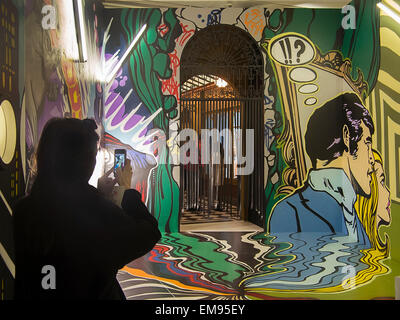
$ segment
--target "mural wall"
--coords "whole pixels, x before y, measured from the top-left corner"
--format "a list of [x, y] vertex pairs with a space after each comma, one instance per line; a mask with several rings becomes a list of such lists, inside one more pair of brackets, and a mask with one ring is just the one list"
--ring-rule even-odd
[[[9, 139], [0, 145], [1, 195], [0, 217], [9, 225], [12, 214], [10, 203], [29, 189], [35, 174], [34, 153], [44, 124], [52, 117], [96, 118], [102, 138], [98, 164], [92, 181], [113, 165], [113, 151], [118, 148], [126, 149], [134, 170], [132, 186], [141, 192], [144, 201], [157, 219], [164, 236], [151, 253], [125, 267], [118, 276], [127, 284], [123, 289], [129, 299], [175, 296], [190, 298], [268, 299], [272, 297], [318, 298], [393, 297], [393, 276], [399, 274], [398, 227], [397, 214], [400, 200], [398, 173], [399, 135], [398, 75], [392, 66], [397, 63], [399, 54], [392, 44], [399, 42], [398, 27], [386, 15], [380, 18], [375, 1], [352, 1], [357, 13], [355, 29], [342, 29], [343, 13], [339, 10], [285, 9], [272, 6], [267, 8], [211, 8], [103, 10], [98, 2], [86, 0], [85, 12], [89, 59], [87, 63], [74, 62], [75, 35], [62, 27], [71, 22], [64, 13], [68, 11], [69, 1], [32, 0], [25, 3], [24, 11], [24, 79], [15, 80], [12, 76], [21, 73], [13, 60], [13, 37], [4, 63], [11, 80], [0, 74], [1, 95], [8, 95], [13, 102], [15, 118], [15, 147], [8, 157]], [[178, 146], [180, 86], [180, 59], [186, 44], [197, 32], [214, 24], [229, 24], [246, 31], [255, 39], [264, 59], [264, 108], [265, 232], [219, 233], [179, 233], [180, 187]], [[2, 291], [8, 294], [13, 270], [10, 228], [1, 227]], [[145, 22], [147, 30], [121, 69], [108, 84], [104, 77], [118, 61]], [[47, 5], [55, 7], [57, 25], [44, 29], [42, 8]], [[1, 104], [0, 121], [7, 121], [10, 107]], [[331, 104], [345, 106], [343, 116], [335, 108], [332, 116]], [[324, 151], [318, 151], [315, 146], [321, 145], [324, 137], [328, 137]], [[336, 130], [332, 123], [344, 123]], [[13, 32], [11, 18], [8, 32]]]
[[[85, 64], [76, 62], [77, 42], [75, 33], [71, 28], [74, 24], [71, 0], [39, 0], [17, 1], [1, 0], [0, 5], [1, 20], [0, 87], [1, 108], [0, 113], [0, 234], [0, 299], [11, 299], [13, 295], [13, 281], [15, 274], [12, 222], [13, 208], [17, 200], [29, 190], [35, 175], [35, 152], [41, 132], [45, 124], [50, 118], [56, 117], [95, 118], [101, 125], [102, 103], [102, 75], [100, 47], [102, 38], [102, 23], [101, 19], [102, 7], [97, 1], [85, 0], [85, 22], [88, 53], [88, 60]], [[8, 99], [12, 104], [3, 103], [3, 99]]]
[[101, 124], [102, 104], [100, 103], [102, 96], [102, 71], [100, 43], [102, 39], [101, 7], [97, 1], [86, 1], [85, 10], [87, 49], [88, 58], [86, 63], [77, 62], [79, 58], [75, 29], [72, 2], [65, 1], [35, 0], [26, 2], [25, 9], [25, 88], [22, 106], [22, 120], [25, 125], [21, 129], [26, 138], [21, 148], [24, 161], [24, 173], [27, 189], [29, 190], [35, 175], [35, 150], [44, 126], [48, 120], [54, 117], [70, 117], [82, 119], [89, 117], [96, 119], [97, 123]]
[[[391, 73], [389, 66], [397, 57], [390, 44], [398, 40], [397, 33], [381, 24], [375, 1], [352, 1], [357, 14], [354, 28], [344, 29], [342, 23], [345, 15], [339, 10], [283, 9], [273, 7], [241, 9], [155, 9], [105, 10], [105, 19], [110, 37], [105, 47], [106, 56], [112, 60], [116, 52], [124, 52], [128, 43], [145, 22], [149, 26], [147, 32], [118, 76], [105, 90], [105, 109], [104, 128], [111, 140], [120, 142], [130, 150], [132, 159], [147, 159], [136, 163], [143, 165], [141, 181], [136, 183], [165, 234], [161, 242], [143, 261], [130, 264], [119, 275], [124, 282], [153, 283], [137, 292], [127, 285], [125, 292], [130, 299], [165, 297], [172, 293], [181, 297], [267, 299], [274, 297], [334, 298], [333, 293], [340, 293], [340, 298], [394, 296], [393, 289], [386, 285], [379, 291], [379, 284], [390, 281], [398, 270], [398, 252], [394, 245], [399, 240], [395, 234], [398, 184], [394, 158], [398, 157], [396, 134], [399, 109], [396, 103], [396, 75]], [[177, 152], [176, 134], [179, 129], [179, 114], [180, 58], [188, 40], [201, 30], [212, 24], [229, 24], [245, 30], [257, 41], [264, 57], [265, 197], [265, 233], [236, 233], [238, 241], [223, 233], [177, 233], [179, 213], [179, 171], [175, 159]], [[156, 290], [161, 280], [165, 289]]]
[[[315, 107], [345, 91], [354, 91], [364, 99], [375, 85], [379, 64], [379, 35], [376, 11], [373, 2], [356, 1], [354, 4], [359, 12], [356, 29], [343, 30], [341, 23], [344, 16], [340, 10], [282, 10], [277, 8], [225, 9], [177, 9], [105, 10], [105, 22], [108, 26], [109, 37], [105, 46], [106, 58], [112, 62], [116, 53], [121, 56], [130, 40], [145, 22], [148, 26], [146, 34], [140, 41], [126, 65], [122, 68], [114, 81], [107, 86], [105, 94], [105, 130], [111, 135], [137, 151], [146, 154], [146, 166], [144, 180], [135, 183], [146, 196], [147, 202], [161, 223], [161, 229], [168, 231], [177, 231], [179, 205], [176, 201], [179, 190], [179, 171], [176, 165], [177, 143], [176, 135], [179, 125], [179, 114], [180, 58], [186, 43], [196, 32], [213, 24], [229, 24], [245, 30], [258, 42], [265, 58], [265, 114], [264, 118], [265, 132], [265, 193], [267, 222], [272, 208], [276, 202], [302, 184], [309, 166], [304, 150], [299, 150], [303, 163], [300, 170], [290, 157], [290, 148], [281, 148], [282, 144], [304, 144], [303, 137], [308, 118]], [[318, 70], [306, 69], [315, 75], [308, 79], [291, 79], [297, 88], [283, 88], [282, 84], [287, 72], [294, 66], [303, 66], [312, 63]], [[284, 113], [294, 105], [303, 113], [294, 115], [300, 118], [301, 131], [297, 133], [302, 141], [292, 141], [286, 123], [292, 121], [291, 115]], [[289, 101], [285, 100], [289, 89], [299, 90], [299, 96], [291, 96]], [[355, 36], [364, 37], [364, 32], [369, 35], [366, 41], [355, 41]], [[275, 42], [271, 59], [270, 46], [271, 41]], [[281, 55], [282, 59], [273, 59], [274, 54]], [[302, 83], [311, 84], [301, 88]], [[299, 62], [288, 61], [300, 58]], [[355, 32], [362, 29], [362, 35]], [[296, 73], [306, 70], [299, 68]], [[328, 86], [324, 82], [336, 84]], [[154, 188], [161, 188], [156, 193]]]
[[12, 230], [12, 208], [19, 197], [23, 194], [24, 188], [20, 147], [20, 103], [22, 95], [23, 81], [23, 47], [24, 41], [23, 22], [24, 8], [19, 1], [0, 1], [0, 41], [1, 45], [0, 56], [0, 300], [9, 299], [13, 294], [13, 278], [15, 274], [13, 237]]
[[373, 147], [381, 152], [383, 160], [383, 166], [385, 171], [386, 183], [389, 189], [392, 202], [391, 210], [392, 212], [392, 222], [390, 226], [382, 226], [381, 237], [385, 233], [389, 234], [392, 244], [391, 256], [398, 261], [400, 261], [400, 252], [394, 248], [395, 244], [399, 243], [399, 238], [394, 230], [398, 230], [398, 220], [396, 217], [399, 210], [399, 169], [398, 163], [399, 155], [399, 139], [400, 129], [399, 125], [400, 121], [399, 115], [400, 111], [398, 91], [400, 77], [392, 66], [399, 61], [399, 39], [400, 29], [398, 24], [388, 16], [381, 12], [380, 39], [381, 37], [381, 62], [376, 84], [367, 99], [366, 104], [370, 112], [376, 126], [376, 133], [373, 142]]

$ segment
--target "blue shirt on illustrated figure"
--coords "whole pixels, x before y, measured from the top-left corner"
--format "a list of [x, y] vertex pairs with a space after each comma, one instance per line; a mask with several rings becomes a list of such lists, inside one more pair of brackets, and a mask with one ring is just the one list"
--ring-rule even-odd
[[298, 232], [329, 233], [346, 236], [353, 240], [361, 244], [370, 245], [369, 240], [354, 208], [357, 197], [350, 181], [342, 169], [328, 168], [330, 169], [310, 170], [308, 179], [304, 186], [296, 191], [295, 193], [279, 202], [274, 209], [269, 222], [270, 233], [293, 233]]
[[350, 240], [370, 247], [370, 241], [354, 207], [358, 195], [369, 198], [371, 194], [371, 176], [374, 166], [374, 158], [372, 150], [372, 136], [374, 132], [374, 127], [372, 119], [368, 111], [355, 93], [344, 93], [315, 109], [308, 122], [305, 137], [305, 149], [311, 161], [312, 167], [309, 171], [308, 178], [304, 185], [293, 193], [276, 204], [271, 214], [268, 230], [271, 234], [308, 232], [317, 233], [329, 233], [341, 236], [347, 236]]

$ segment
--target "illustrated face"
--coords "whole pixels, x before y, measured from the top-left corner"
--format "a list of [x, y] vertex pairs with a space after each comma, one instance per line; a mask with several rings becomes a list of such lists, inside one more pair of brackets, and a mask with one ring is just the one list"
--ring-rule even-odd
[[375, 172], [377, 180], [378, 190], [377, 216], [377, 227], [380, 224], [390, 224], [391, 220], [390, 207], [391, 202], [390, 199], [390, 192], [386, 185], [385, 180], [385, 176], [382, 165], [378, 161], [375, 164]]
[[371, 134], [369, 128], [366, 127], [364, 123], [362, 123], [361, 126], [363, 133], [361, 138], [357, 145], [358, 148], [355, 156], [349, 156], [349, 164], [352, 177], [353, 184], [355, 184], [355, 191], [360, 194], [368, 197], [371, 193], [370, 185], [371, 179], [371, 175], [373, 171], [374, 158], [372, 151], [372, 139]]

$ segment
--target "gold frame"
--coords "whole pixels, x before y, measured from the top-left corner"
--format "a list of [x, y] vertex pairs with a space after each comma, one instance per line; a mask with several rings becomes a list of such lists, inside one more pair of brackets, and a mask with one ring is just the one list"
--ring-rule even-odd
[[[285, 122], [284, 125], [284, 130], [278, 141], [278, 145], [281, 147], [284, 160], [288, 166], [282, 174], [283, 184], [277, 189], [277, 194], [283, 195], [292, 193], [293, 191], [302, 186], [307, 176], [307, 170], [305, 158], [305, 148], [302, 141], [298, 104], [295, 84], [289, 80], [289, 74], [291, 66], [281, 65], [270, 58], [279, 86], [279, 93], [283, 108]], [[327, 71], [336, 75], [344, 79], [353, 90], [364, 102], [368, 88], [368, 85], [363, 76], [361, 70], [358, 70], [358, 77], [354, 81], [351, 76], [352, 65], [350, 59], [344, 59], [341, 53], [337, 51], [330, 51], [323, 56], [317, 47], [316, 52], [314, 59], [306, 65]], [[269, 44], [269, 40], [261, 45], [266, 50]]]

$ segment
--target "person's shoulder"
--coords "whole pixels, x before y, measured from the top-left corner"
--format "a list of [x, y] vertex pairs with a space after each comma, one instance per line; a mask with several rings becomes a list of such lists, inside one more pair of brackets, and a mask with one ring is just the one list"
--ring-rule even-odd
[[310, 205], [315, 205], [321, 208], [340, 207], [340, 205], [335, 198], [331, 196], [328, 192], [320, 190], [315, 190], [311, 187], [309, 186], [308, 188], [304, 189], [302, 193], [300, 195], [300, 200], [304, 203]]
[[304, 205], [305, 200], [303, 194], [309, 187], [306, 183], [303, 186], [297, 189], [291, 194], [282, 199], [278, 202], [276, 204], [272, 210], [270, 219], [269, 224], [271, 231], [281, 230], [279, 231], [289, 232], [287, 231], [296, 232], [298, 229], [298, 222], [305, 210]]
[[26, 209], [32, 209], [34, 205], [34, 200], [32, 196], [30, 195], [25, 195], [17, 201], [15, 205], [14, 204], [13, 213], [14, 215], [18, 215], [22, 213], [26, 212]]
[[85, 192], [86, 192], [86, 204], [90, 207], [94, 207], [98, 210], [100, 211], [121, 210], [121, 208], [116, 205], [116, 204], [101, 193], [100, 193], [98, 189], [90, 185], [88, 185]]
[[304, 188], [303, 188], [295, 190], [292, 194], [291, 194], [280, 200], [275, 206], [274, 211], [279, 209], [284, 208], [290, 207], [297, 206], [300, 201], [301, 201], [301, 197], [300, 192], [301, 194], [304, 190]]

